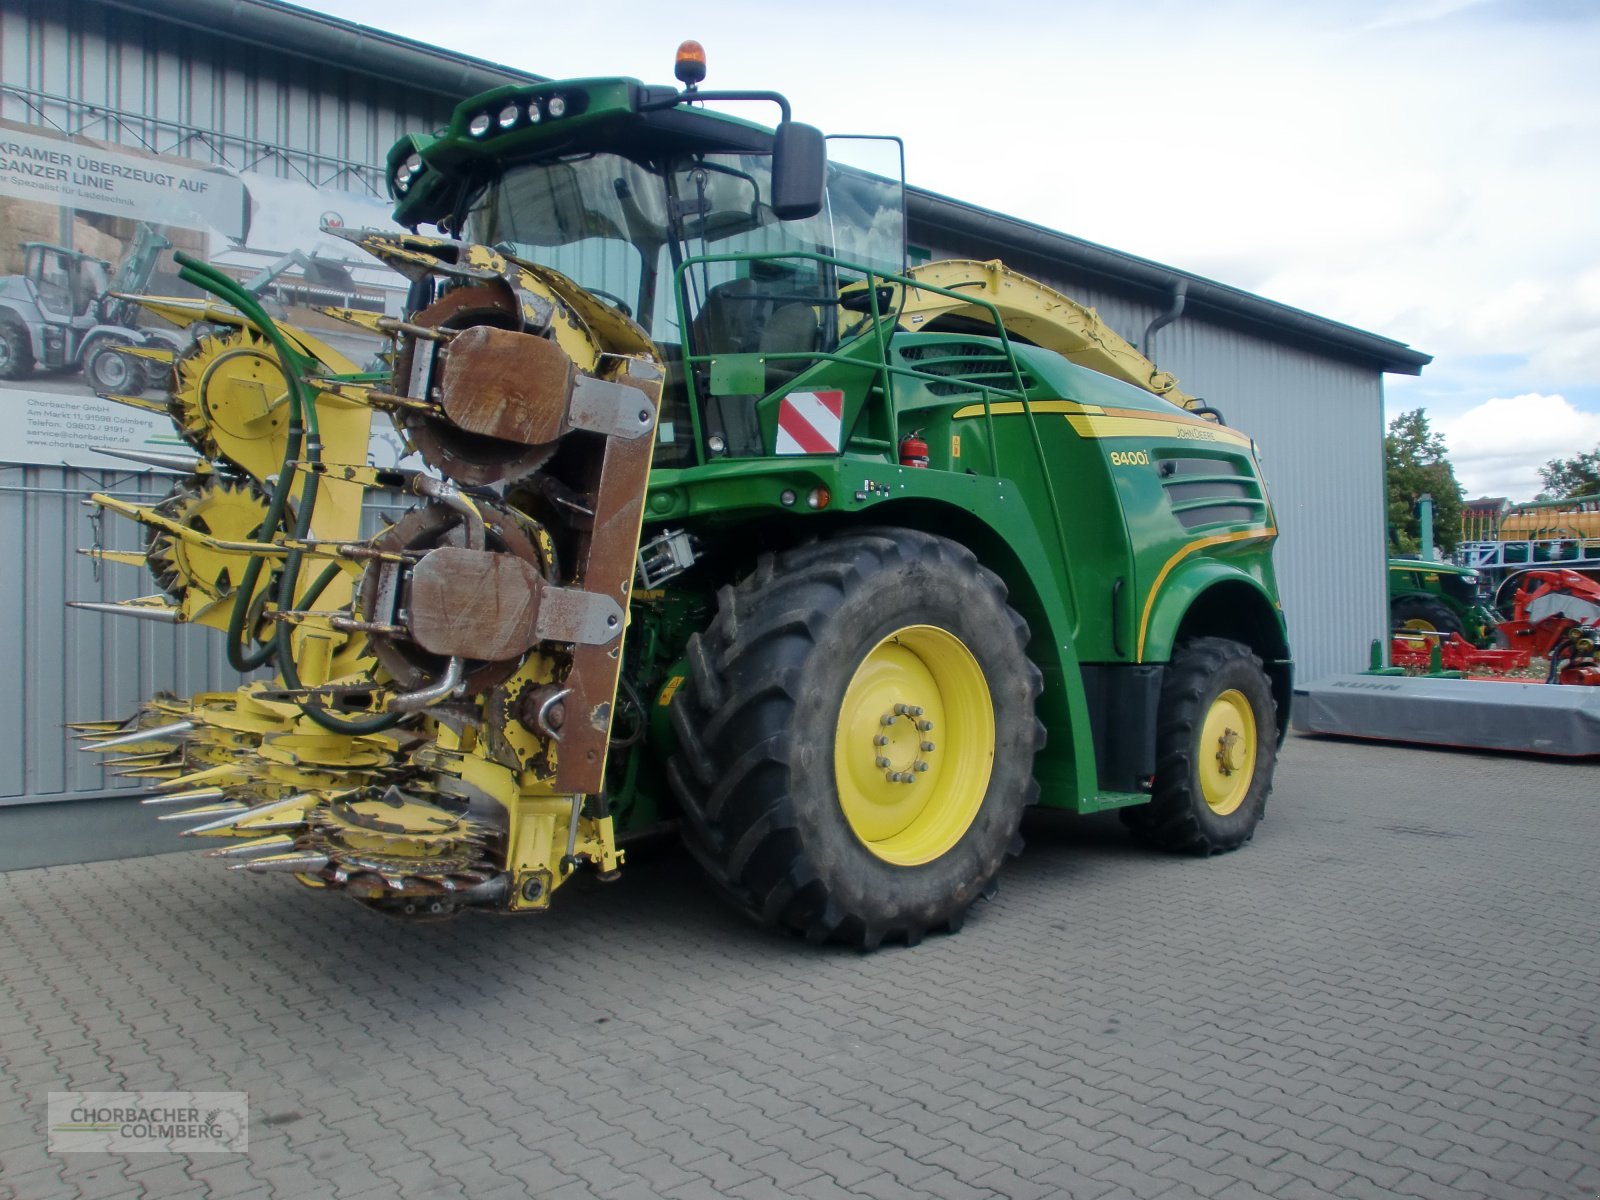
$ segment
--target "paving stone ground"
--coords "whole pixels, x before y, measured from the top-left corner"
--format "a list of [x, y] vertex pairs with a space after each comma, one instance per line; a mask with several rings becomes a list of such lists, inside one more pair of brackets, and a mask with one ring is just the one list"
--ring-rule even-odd
[[[401, 925], [277, 878], [242, 877], [187, 853], [0, 875], [0, 1197], [432, 1198], [971, 1197], [1596, 1197], [1600, 1188], [1600, 774], [1595, 767], [1294, 738], [1287, 747], [1269, 817], [1250, 848], [1210, 861], [1163, 858], [1133, 848], [1113, 819], [1029, 821], [1029, 848], [960, 935], [869, 955], [811, 947], [750, 926], [711, 898], [688, 860], [671, 846], [637, 852], [623, 882], [566, 889], [548, 917]], [[56, 1090], [246, 1090], [251, 1108], [248, 1156], [48, 1155], [44, 1143], [45, 1092]]]

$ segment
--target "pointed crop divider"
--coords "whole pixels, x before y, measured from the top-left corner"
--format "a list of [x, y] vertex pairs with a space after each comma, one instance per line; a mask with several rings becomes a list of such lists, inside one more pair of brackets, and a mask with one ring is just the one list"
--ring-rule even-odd
[[120, 353], [163, 363], [173, 363], [176, 358], [176, 353], [172, 349], [166, 348], [142, 346], [124, 346], [117, 349]]
[[170, 410], [167, 401], [147, 398], [146, 397], [105, 392], [95, 393], [99, 398], [161, 416], [169, 416]]
[[259, 873], [275, 872], [312, 873], [320, 870], [329, 865], [330, 859], [325, 854], [312, 854], [294, 853], [237, 863], [227, 867], [231, 871], [246, 870]]
[[134, 301], [147, 311], [162, 318], [179, 327], [187, 327], [200, 322], [238, 326], [248, 324], [242, 316], [231, 309], [221, 307], [206, 300], [130, 294], [124, 298]]
[[231, 820], [249, 811], [249, 805], [230, 801], [179, 812], [161, 814], [157, 819], [161, 821], [172, 821], [219, 817], [226, 817]]
[[158, 794], [170, 794], [192, 789], [201, 785], [217, 785], [227, 782], [236, 782], [245, 774], [240, 768], [226, 764], [193, 772], [171, 781], [158, 790]]
[[166, 725], [148, 728], [98, 742], [87, 748], [94, 751], [106, 750], [125, 745], [131, 745], [149, 741], [161, 741], [168, 738], [177, 737], [192, 731], [198, 726], [193, 722], [181, 721]]
[[[173, 751], [169, 749], [137, 754], [126, 755], [100, 760], [100, 765], [113, 770], [126, 767], [147, 766], [166, 762]], [[98, 747], [79, 747], [84, 750], [93, 750]]]
[[[287, 851], [293, 847], [294, 839], [288, 835], [279, 834], [250, 841], [203, 851], [204, 856], [211, 858], [241, 858], [271, 850]], [[185, 830], [181, 836], [188, 836], [197, 832], [197, 830]]]
[[[266, 829], [292, 829], [306, 823], [306, 807], [310, 797], [303, 793], [280, 800], [276, 800], [268, 805], [216, 805], [217, 820], [184, 831], [184, 837], [198, 837], [222, 829], [231, 829], [241, 836]], [[256, 824], [256, 819], [275, 813], [283, 813], [285, 821], [266, 821]], [[290, 814], [290, 805], [301, 805], [299, 813]], [[203, 816], [197, 811], [183, 816]]]
[[101, 562], [107, 562], [144, 568], [149, 566], [148, 556], [145, 552], [125, 551], [116, 551], [98, 547], [78, 548], [78, 553]]
[[184, 778], [185, 767], [177, 763], [165, 766], [154, 764], [147, 766], [126, 768], [117, 773], [125, 778], [151, 780], [166, 783], [171, 783]]
[[226, 828], [239, 828], [240, 834], [275, 827], [275, 823], [269, 822], [259, 825], [254, 824], [256, 818], [283, 813], [287, 819], [288, 811], [298, 805], [301, 811], [282, 828], [292, 827], [304, 823], [304, 808], [315, 799], [311, 794], [303, 793], [263, 805], [247, 806], [222, 815], [221, 819], [184, 831], [184, 836], [199, 835]]
[[156, 601], [156, 597], [146, 597], [138, 600], [115, 602], [67, 601], [67, 607], [110, 615], [127, 616], [140, 620], [171, 624], [181, 623], [180, 609]]
[[258, 819], [247, 813], [233, 819], [231, 827], [234, 831], [233, 836], [243, 836], [254, 833], [264, 833], [305, 828], [309, 822], [303, 813], [298, 815], [291, 812], [280, 817], [270, 817], [263, 819]]
[[212, 787], [182, 792], [150, 795], [139, 800], [142, 806], [155, 806], [175, 804], [194, 803], [222, 799], [226, 793], [222, 787]]
[[108, 719], [94, 721], [66, 722], [64, 728], [83, 734], [97, 732], [114, 733], [126, 730], [132, 718]]
[[207, 460], [190, 455], [172, 454], [158, 452], [105, 447], [91, 447], [91, 452], [159, 468], [187, 474], [210, 474], [214, 468]]

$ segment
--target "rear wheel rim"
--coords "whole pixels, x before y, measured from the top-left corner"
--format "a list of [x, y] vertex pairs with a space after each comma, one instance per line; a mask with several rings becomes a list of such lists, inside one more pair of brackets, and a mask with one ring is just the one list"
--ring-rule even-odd
[[1199, 745], [1198, 773], [1203, 797], [1209, 808], [1219, 816], [1229, 815], [1238, 810], [1248, 795], [1255, 773], [1258, 743], [1258, 733], [1254, 710], [1244, 693], [1236, 689], [1226, 689], [1213, 700], [1203, 722]]
[[886, 636], [864, 656], [847, 686], [837, 720], [834, 757], [835, 781], [842, 812], [859, 841], [876, 857], [895, 866], [916, 866], [938, 859], [958, 843], [976, 819], [987, 793], [996, 747], [994, 704], [981, 668], [969, 648], [954, 634], [935, 626], [913, 624]]
[[1414, 617], [1404, 620], [1401, 628], [1407, 631], [1425, 633], [1435, 633], [1439, 631], [1434, 623], [1425, 618]]

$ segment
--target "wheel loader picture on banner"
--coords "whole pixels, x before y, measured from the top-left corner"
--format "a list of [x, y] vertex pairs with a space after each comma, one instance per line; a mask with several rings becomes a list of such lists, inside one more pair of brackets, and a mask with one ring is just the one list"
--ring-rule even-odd
[[[145, 552], [95, 552], [154, 575], [157, 591], [105, 607], [139, 619], [210, 625], [248, 681], [235, 690], [146, 701], [132, 717], [76, 725], [86, 747], [155, 789], [145, 801], [238, 872], [276, 872], [400, 916], [542, 911], [579, 871], [616, 879], [633, 836], [674, 827], [719, 892], [754, 919], [809, 938], [870, 948], [960, 927], [974, 901], [992, 893], [1028, 806], [1119, 813], [1137, 839], [1165, 850], [1212, 855], [1247, 843], [1263, 815], [1291, 696], [1291, 661], [1269, 553], [1278, 531], [1252, 443], [1072, 300], [995, 262], [946, 260], [906, 270], [902, 179], [828, 163], [828, 142], [775, 93], [700, 91], [704, 54], [686, 42], [673, 89], [612, 77], [502, 87], [461, 104], [443, 131], [405, 136], [387, 157], [397, 232], [348, 229], [344, 236], [410, 282], [402, 317], [329, 305], [322, 311], [389, 340], [383, 362], [357, 365], [306, 330], [277, 322], [230, 276], [185, 253], [182, 271], [210, 300], [141, 299], [194, 338], [170, 368], [168, 409], [188, 451], [139, 459], [187, 474], [165, 502], [94, 501], [148, 529]], [[373, 422], [395, 427], [417, 469], [367, 466]], [[362, 536], [363, 499], [412, 505], [376, 536]], [[714, 99], [779, 113], [775, 130], [699, 106]]]

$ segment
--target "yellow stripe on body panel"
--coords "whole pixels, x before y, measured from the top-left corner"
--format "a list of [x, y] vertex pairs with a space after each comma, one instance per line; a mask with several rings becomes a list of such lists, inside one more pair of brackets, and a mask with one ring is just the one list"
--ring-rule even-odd
[[[996, 416], [1022, 414], [1025, 410], [1023, 403], [1018, 401], [1004, 401], [991, 403], [987, 409], [982, 403], [966, 405], [951, 414], [955, 420], [985, 416], [986, 411]], [[1045, 400], [1032, 402], [1032, 410], [1035, 414], [1098, 412], [1104, 411], [1096, 406], [1087, 406], [1076, 402], [1061, 400]]]
[[1067, 419], [1079, 436], [1092, 439], [1131, 437], [1201, 442], [1206, 443], [1223, 442], [1249, 447], [1253, 444], [1248, 435], [1206, 422], [1139, 412], [1138, 416], [1082, 414], [1068, 415]]
[[1259, 540], [1275, 537], [1277, 532], [1273, 525], [1262, 528], [1245, 529], [1198, 539], [1181, 548], [1166, 561], [1152, 584], [1146, 599], [1140, 621], [1135, 660], [1143, 662], [1145, 643], [1154, 602], [1160, 588], [1171, 571], [1182, 559], [1199, 550], [1219, 544]]
[[[1124, 437], [1161, 438], [1207, 442], [1225, 442], [1251, 448], [1253, 440], [1244, 433], [1178, 412], [1163, 413], [1140, 409], [1107, 408], [1065, 400], [1033, 401], [1031, 408], [1034, 414], [1063, 414], [1079, 436], [1089, 439]], [[952, 419], [982, 418], [986, 413], [996, 416], [1022, 415], [1026, 410], [1022, 401], [1002, 401], [990, 405], [972, 404], [955, 410]]]

